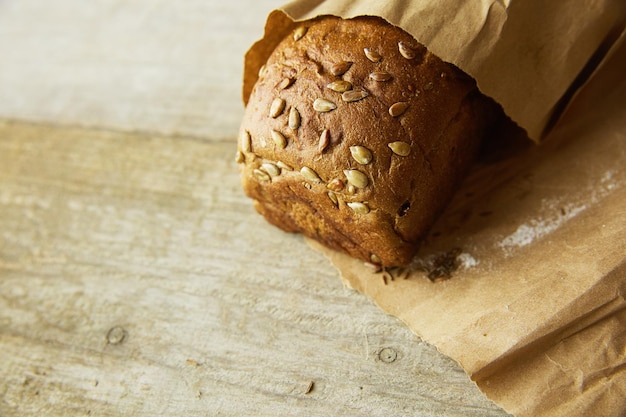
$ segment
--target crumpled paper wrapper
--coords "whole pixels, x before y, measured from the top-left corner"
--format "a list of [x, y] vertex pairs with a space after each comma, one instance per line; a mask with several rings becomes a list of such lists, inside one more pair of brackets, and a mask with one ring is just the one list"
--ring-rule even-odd
[[376, 272], [361, 262], [310, 241], [311, 246], [323, 252], [338, 269], [346, 285], [370, 296], [384, 311], [403, 320], [415, 333], [458, 362], [489, 398], [516, 416], [623, 416], [626, 412], [626, 145], [626, 4], [620, 1], [499, 2], [493, 1], [426, 0], [422, 1], [296, 1], [269, 15], [264, 39], [253, 46], [246, 57], [245, 102], [260, 68], [276, 43], [302, 20], [329, 13], [337, 16], [378, 15], [403, 28], [445, 60], [454, 63], [476, 78], [481, 90], [497, 100], [505, 110], [533, 139], [543, 139], [540, 145], [524, 146], [509, 152], [504, 148], [480, 160], [428, 237], [411, 269]]
[[264, 38], [251, 47], [245, 57], [243, 99], [246, 104], [259, 72], [276, 45], [302, 21], [323, 15], [332, 15], [348, 18], [365, 15], [379, 16], [404, 29], [441, 59], [456, 65], [475, 78], [481, 91], [502, 105], [507, 115], [526, 130], [530, 138], [539, 140], [580, 85], [589, 75], [623, 28], [626, 5], [622, 0], [595, 0], [582, 2], [575, 0], [546, 1], [542, 0], [509, 1], [495, 0], [387, 0], [296, 0], [271, 13], [267, 20]]
[[[346, 285], [368, 295], [386, 312], [400, 318], [418, 335], [458, 362], [489, 398], [516, 416], [624, 416], [626, 410], [626, 178], [626, 40], [623, 35], [612, 56], [578, 95], [543, 144], [501, 160], [478, 166], [434, 228], [418, 256], [427, 271], [374, 273], [360, 262], [315, 244], [339, 270]], [[456, 249], [450, 279], [433, 281], [427, 278], [428, 272], [436, 271], [436, 260]]]

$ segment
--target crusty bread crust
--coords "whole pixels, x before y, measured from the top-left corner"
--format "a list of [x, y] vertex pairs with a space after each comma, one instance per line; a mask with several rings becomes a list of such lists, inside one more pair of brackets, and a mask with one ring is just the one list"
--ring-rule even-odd
[[480, 94], [474, 81], [456, 67], [440, 60], [405, 32], [377, 17], [361, 17], [349, 20], [326, 16], [305, 23], [279, 44], [260, 72], [246, 108], [240, 132], [238, 152], [244, 190], [254, 201], [255, 208], [271, 223], [289, 232], [300, 232], [331, 248], [345, 252], [356, 258], [386, 266], [407, 265], [411, 260], [428, 230], [450, 199], [462, 177], [474, 159], [492, 114], [491, 101]]

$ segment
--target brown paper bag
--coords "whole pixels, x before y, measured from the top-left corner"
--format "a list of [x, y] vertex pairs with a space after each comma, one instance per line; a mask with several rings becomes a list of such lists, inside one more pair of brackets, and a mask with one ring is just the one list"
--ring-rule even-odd
[[369, 295], [385, 311], [402, 319], [419, 335], [459, 362], [486, 395], [515, 416], [623, 416], [626, 409], [626, 180], [626, 33], [605, 64], [577, 96], [560, 122], [541, 145], [507, 160], [477, 168], [460, 190], [452, 204], [436, 225], [420, 253], [422, 259], [434, 259], [454, 248], [460, 248], [451, 279], [434, 283], [421, 271], [386, 281], [358, 261], [315, 244], [337, 267], [347, 285]]
[[621, 1], [559, 2], [463, 1], [453, 0], [376, 2], [377, 1], [296, 1], [269, 15], [264, 39], [253, 46], [247, 55], [244, 82], [244, 102], [249, 95], [259, 69], [278, 41], [295, 27], [294, 20], [303, 20], [327, 13], [347, 18], [364, 14], [380, 16], [401, 27], [445, 60], [456, 64], [476, 78], [481, 90], [501, 103], [507, 113], [535, 139], [542, 138], [568, 102], [570, 106], [541, 144], [499, 159], [481, 161], [464, 184], [423, 245], [415, 266], [422, 270], [373, 272], [359, 261], [310, 242], [333, 262], [347, 285], [371, 297], [385, 311], [403, 320], [413, 331], [458, 362], [485, 393], [499, 405], [518, 416], [624, 415], [626, 407], [626, 135], [626, 43], [623, 29], [626, 4]]
[[543, 0], [506, 1], [498, 0], [395, 0], [389, 1], [367, 0], [296, 0], [271, 13], [268, 18], [264, 37], [248, 51], [245, 62], [243, 96], [246, 103], [261, 67], [276, 46], [299, 22], [322, 15], [332, 15], [348, 18], [364, 15], [379, 16], [408, 32], [443, 60], [455, 64], [475, 78], [481, 91], [501, 104], [508, 116], [525, 129], [532, 139], [542, 138], [545, 129], [596, 65], [623, 29], [626, 3], [621, 0], [595, 0], [582, 2], [577, 0], [561, 0], [547, 2]]

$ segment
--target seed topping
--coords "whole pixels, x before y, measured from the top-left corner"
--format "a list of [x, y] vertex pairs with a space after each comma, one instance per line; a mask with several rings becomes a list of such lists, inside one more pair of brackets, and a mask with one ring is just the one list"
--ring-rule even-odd
[[235, 159], [236, 163], [241, 163], [245, 161], [245, 157], [242, 151], [238, 150], [237, 149]]
[[416, 53], [414, 49], [401, 40], [398, 44], [399, 51], [402, 56], [407, 59], [413, 59], [416, 57]]
[[403, 114], [407, 109], [409, 105], [407, 102], [398, 102], [394, 104], [389, 108], [389, 114], [393, 117], [397, 117]]
[[368, 184], [368, 178], [366, 174], [358, 170], [354, 169], [343, 170], [349, 183], [358, 188], [365, 188]]
[[332, 180], [327, 184], [327, 188], [333, 191], [338, 192], [344, 189], [344, 183], [340, 178], [336, 178]]
[[367, 58], [371, 61], [375, 63], [379, 62], [382, 58], [382, 57], [379, 53], [375, 51], [370, 48], [364, 48], [364, 52]]
[[411, 148], [409, 144], [405, 142], [401, 141], [397, 141], [395, 142], [389, 143], [388, 146], [392, 151], [394, 153], [397, 155], [402, 156], [407, 156], [411, 153]]
[[370, 262], [364, 262], [363, 265], [371, 270], [375, 273], [380, 273], [382, 270], [382, 266], [379, 264], [374, 263]]
[[369, 94], [366, 90], [362, 89], [358, 89], [356, 90], [351, 90], [347, 91], [342, 94], [342, 100], [346, 102], [355, 102], [367, 97]]
[[254, 168], [253, 173], [257, 179], [258, 180], [261, 182], [269, 182], [272, 180], [271, 179], [270, 175], [266, 172], [260, 169], [255, 169]]
[[368, 76], [373, 80], [379, 82], [383, 82], [391, 80], [392, 76], [391, 74], [385, 71], [374, 71]]
[[296, 130], [300, 127], [301, 121], [300, 113], [298, 111], [295, 107], [291, 107], [289, 113], [288, 121], [288, 125], [291, 129]]
[[344, 74], [349, 70], [353, 63], [349, 61], [341, 61], [343, 62], [336, 63], [331, 66], [330, 71], [332, 75], [336, 76], [340, 76]]
[[279, 167], [273, 163], [268, 162], [261, 164], [261, 168], [270, 175], [271, 178], [276, 177], [280, 175], [281, 171]]
[[368, 48], [364, 48], [363, 51], [368, 59], [373, 62], [379, 62], [383, 57], [377, 52], [372, 49]]
[[285, 148], [287, 144], [287, 140], [283, 134], [278, 131], [272, 129], [271, 134], [272, 140], [273, 140], [276, 146], [277, 147], [283, 149]]
[[327, 85], [327, 88], [331, 89], [333, 91], [340, 93], [342, 93], [352, 89], [352, 84], [349, 82], [345, 80], [338, 80], [332, 82]]
[[333, 203], [336, 206], [338, 206], [338, 198], [336, 194], [332, 191], [329, 191], [327, 194], [329, 198]]
[[281, 80], [277, 86], [278, 89], [285, 89], [292, 85], [295, 80], [294, 78], [285, 78]]
[[283, 111], [285, 107], [285, 102], [283, 99], [279, 98], [275, 98], [272, 102], [270, 108], [270, 117], [275, 118], [279, 116]]
[[356, 213], [359, 214], [365, 214], [369, 213], [370, 209], [369, 208], [365, 203], [359, 202], [350, 202], [346, 204]]
[[308, 28], [304, 26], [299, 26], [301, 27], [296, 28], [293, 34], [293, 37], [294, 41], [297, 41], [301, 39], [306, 33], [308, 29]]
[[318, 150], [321, 154], [327, 148], [330, 143], [331, 135], [330, 137], [330, 132], [328, 129], [324, 129], [319, 137]]
[[244, 130], [241, 135], [241, 150], [244, 152], [250, 152], [251, 150], [251, 138], [250, 133], [246, 130]]
[[313, 106], [314, 110], [321, 113], [331, 111], [337, 108], [336, 104], [328, 100], [319, 98], [314, 101]]
[[277, 161], [276, 164], [277, 166], [283, 170], [292, 171], [293, 171], [293, 168], [289, 165], [281, 161]]
[[301, 168], [300, 172], [303, 177], [312, 182], [317, 183], [321, 183], [322, 181], [318, 174], [312, 169], [306, 166], [305, 166]]
[[373, 156], [370, 150], [362, 146], [351, 146], [350, 151], [353, 158], [360, 164], [366, 165], [371, 162]]

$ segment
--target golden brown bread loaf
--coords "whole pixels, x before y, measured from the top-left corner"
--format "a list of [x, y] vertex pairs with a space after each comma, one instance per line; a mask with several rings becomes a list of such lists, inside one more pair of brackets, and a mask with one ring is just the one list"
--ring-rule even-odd
[[254, 201], [255, 208], [271, 223], [287, 231], [303, 233], [327, 246], [368, 262], [389, 266], [406, 265], [411, 261], [427, 231], [448, 202], [460, 180], [474, 159], [492, 115], [491, 101], [480, 94], [473, 80], [456, 67], [437, 58], [405, 32], [377, 17], [361, 17], [348, 20], [326, 16], [304, 23], [278, 45], [262, 69], [248, 101], [240, 131], [237, 159], [240, 164], [244, 190]]

